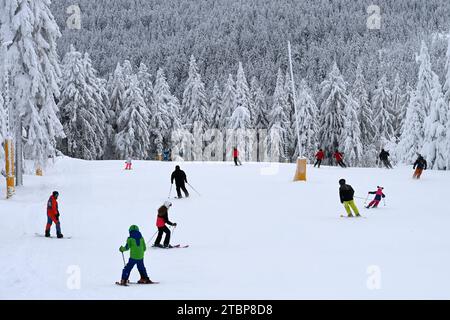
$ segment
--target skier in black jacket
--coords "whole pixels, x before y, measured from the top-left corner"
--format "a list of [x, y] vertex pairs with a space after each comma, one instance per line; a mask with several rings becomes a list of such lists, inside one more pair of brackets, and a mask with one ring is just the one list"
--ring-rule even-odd
[[339, 190], [340, 200], [341, 202], [344, 206], [348, 215], [348, 217], [353, 217], [351, 210], [352, 208], [355, 215], [356, 217], [360, 217], [359, 211], [354, 202], [354, 190], [350, 185], [346, 184], [346, 183], [345, 179], [340, 179], [339, 182], [340, 186]]
[[393, 168], [388, 158], [390, 156], [389, 152], [388, 152], [383, 149], [382, 149], [379, 155], [379, 158], [383, 164], [384, 164], [386, 168], [391, 169]]
[[422, 172], [427, 169], [427, 162], [423, 157], [423, 156], [419, 154], [418, 157], [413, 166], [413, 169], [415, 169], [415, 171], [413, 175], [413, 178], [418, 179], [420, 179]]
[[175, 181], [177, 194], [178, 198], [182, 198], [181, 189], [184, 193], [186, 197], [189, 197], [189, 194], [185, 186], [185, 183], [187, 183], [187, 179], [186, 175], [184, 171], [179, 168], [181, 167], [177, 165], [174, 172], [172, 173], [171, 177], [171, 181], [172, 185], [175, 179]]

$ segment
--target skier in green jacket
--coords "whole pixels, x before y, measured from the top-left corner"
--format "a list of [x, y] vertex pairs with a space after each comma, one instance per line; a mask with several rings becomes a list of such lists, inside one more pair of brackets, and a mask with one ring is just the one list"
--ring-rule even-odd
[[134, 266], [137, 265], [138, 270], [140, 274], [141, 278], [138, 282], [140, 284], [149, 284], [153, 283], [148, 277], [144, 263], [144, 254], [146, 250], [146, 244], [144, 239], [139, 231], [138, 226], [132, 225], [129, 229], [129, 233], [130, 235], [127, 239], [126, 245], [119, 248], [119, 251], [122, 252], [130, 250], [130, 258], [123, 270], [121, 280], [118, 284], [126, 286], [127, 284], [130, 273]]

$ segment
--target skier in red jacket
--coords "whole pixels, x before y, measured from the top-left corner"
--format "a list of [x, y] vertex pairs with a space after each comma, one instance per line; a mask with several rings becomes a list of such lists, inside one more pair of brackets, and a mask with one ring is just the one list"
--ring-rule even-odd
[[337, 149], [334, 154], [334, 156], [338, 165], [344, 168], [346, 168], [347, 167], [343, 161], [343, 157], [342, 153], [340, 153]]
[[234, 161], [236, 166], [241, 165], [242, 165], [242, 164], [239, 159], [238, 157], [239, 155], [238, 149], [235, 146], [233, 149], [233, 155]]
[[324, 157], [324, 153], [322, 149], [318, 149], [320, 150], [317, 152], [315, 156], [316, 160], [315, 165], [314, 163], [314, 167], [318, 166], [319, 169], [321, 164], [321, 163]]
[[50, 229], [53, 221], [55, 223], [57, 232], [57, 238], [63, 238], [63, 233], [62, 235], [61, 230], [59, 218], [60, 214], [59, 212], [57, 198], [58, 200], [59, 193], [55, 190], [50, 197], [47, 203], [47, 222], [45, 230], [45, 237], [50, 237]]
[[[161, 206], [158, 210], [156, 225], [158, 229], [158, 233], [157, 237], [153, 246], [155, 247], [166, 248], [171, 248], [170, 241], [170, 237], [171, 233], [169, 229], [166, 225], [167, 224], [176, 227], [178, 223], [173, 223], [169, 220], [168, 215], [168, 209], [172, 206], [172, 202], [166, 201], [163, 206]], [[164, 232], [165, 234], [164, 245], [160, 244], [163, 234]]]

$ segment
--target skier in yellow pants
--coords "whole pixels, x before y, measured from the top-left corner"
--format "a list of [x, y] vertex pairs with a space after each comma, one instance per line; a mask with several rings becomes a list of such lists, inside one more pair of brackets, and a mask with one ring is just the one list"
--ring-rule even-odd
[[354, 202], [354, 191], [352, 187], [346, 183], [345, 179], [340, 179], [339, 182], [340, 186], [339, 191], [340, 196], [340, 200], [343, 204], [349, 217], [353, 217], [351, 210], [353, 210], [354, 213], [356, 217], [360, 217], [359, 211]]

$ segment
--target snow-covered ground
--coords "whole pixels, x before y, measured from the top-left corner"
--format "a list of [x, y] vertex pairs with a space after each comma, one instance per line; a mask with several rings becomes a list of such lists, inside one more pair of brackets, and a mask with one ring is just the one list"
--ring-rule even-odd
[[[43, 177], [25, 176], [25, 184], [12, 200], [0, 200], [0, 299], [252, 299], [355, 298], [368, 299], [389, 298], [450, 298], [450, 212], [447, 204], [450, 181], [450, 172], [425, 171], [421, 181], [413, 181], [411, 167], [402, 167], [390, 171], [383, 169], [344, 169], [332, 167], [308, 168], [308, 182], [291, 182], [296, 166], [285, 163], [268, 175], [260, 172], [267, 164], [246, 163], [241, 167], [235, 167], [230, 163], [180, 163], [191, 183], [202, 195], [193, 194], [190, 199], [174, 200], [169, 215], [171, 220], [178, 223], [172, 243], [190, 244], [188, 249], [163, 250], [150, 248], [146, 254], [145, 263], [151, 279], [162, 282], [157, 285], [118, 287], [113, 283], [120, 279], [123, 263], [118, 247], [124, 244], [131, 224], [138, 224], [147, 242], [155, 232], [156, 210], [167, 198], [174, 163], [142, 161], [135, 161], [133, 171], [123, 171], [124, 161], [86, 161], [62, 158]], [[373, 210], [363, 209], [363, 199], [356, 199], [364, 219], [338, 218], [344, 211], [338, 199], [338, 181], [344, 177], [356, 190], [356, 196], [363, 197], [378, 185], [385, 186], [386, 205]], [[43, 233], [46, 220], [46, 202], [52, 190], [58, 190], [63, 234], [74, 238], [61, 240], [36, 237], [35, 232]], [[134, 269], [130, 280], [138, 279], [138, 272]], [[76, 288], [78, 270], [80, 288]]]

